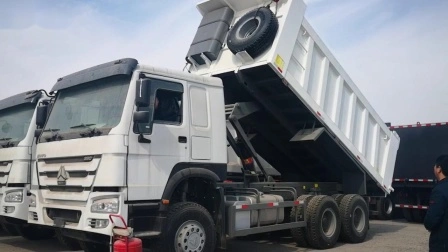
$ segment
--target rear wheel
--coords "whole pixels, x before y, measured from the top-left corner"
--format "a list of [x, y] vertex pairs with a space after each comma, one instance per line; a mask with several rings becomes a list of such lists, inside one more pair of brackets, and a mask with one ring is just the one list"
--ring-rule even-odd
[[61, 231], [60, 230], [56, 230], [55, 233], [58, 240], [60, 244], [64, 246], [70, 250], [80, 250], [81, 248], [80, 244], [79, 243], [76, 239], [62, 235]]
[[335, 200], [338, 206], [339, 206], [341, 201], [344, 196], [344, 194], [335, 194], [331, 196], [335, 199]]
[[354, 194], [350, 194], [345, 196], [344, 196], [339, 207], [339, 211], [341, 218], [342, 227], [341, 232], [341, 238], [348, 242], [355, 243], [359, 243], [364, 241], [368, 231], [369, 226], [368, 209], [367, 203], [365, 201], [360, 195]]
[[[306, 238], [306, 227], [301, 227], [299, 228], [295, 228], [291, 229], [291, 234], [293, 239], [299, 247], [304, 247], [308, 246], [308, 244]], [[305, 210], [303, 205], [300, 205], [296, 207], [291, 208], [290, 217], [291, 221], [296, 219], [297, 216], [297, 220], [304, 220]], [[305, 201], [306, 205], [308, 205], [309, 201], [315, 196], [312, 195], [302, 195], [296, 200], [301, 201]]]
[[390, 198], [388, 197], [383, 197], [378, 200], [376, 205], [378, 214], [378, 219], [383, 220], [389, 220], [392, 218], [393, 210], [393, 204]]
[[43, 227], [36, 225], [27, 225], [25, 226], [17, 226], [17, 232], [24, 238], [28, 240], [41, 240], [53, 238], [56, 232], [52, 229], [47, 227]]
[[320, 195], [312, 198], [309, 203], [306, 213], [307, 223], [307, 241], [310, 246], [317, 249], [326, 249], [334, 247], [338, 239], [341, 229], [341, 224], [339, 214], [339, 210], [336, 202], [331, 196]]

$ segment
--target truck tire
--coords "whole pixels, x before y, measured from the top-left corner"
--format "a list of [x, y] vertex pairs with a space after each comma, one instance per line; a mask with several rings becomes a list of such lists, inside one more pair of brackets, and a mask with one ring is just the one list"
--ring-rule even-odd
[[316, 249], [326, 249], [334, 247], [338, 239], [341, 229], [341, 225], [338, 206], [334, 199], [332, 197], [323, 195], [312, 197], [306, 210], [307, 226], [307, 241], [310, 246]]
[[214, 251], [215, 248], [216, 236], [215, 225], [211, 215], [204, 207], [196, 203], [190, 202], [180, 202], [182, 203], [177, 203], [170, 207], [167, 217], [167, 221], [160, 238], [157, 242], [155, 249], [157, 251], [192, 251], [203, 252]]
[[79, 243], [76, 239], [62, 235], [61, 231], [60, 230], [56, 230], [55, 233], [58, 240], [60, 244], [67, 248], [67, 249], [75, 251], [81, 249], [81, 247]]
[[279, 26], [278, 21], [274, 13], [268, 7], [260, 7], [249, 12], [242, 16], [229, 31], [227, 39], [227, 45], [229, 49], [233, 54], [237, 54], [239, 52], [245, 51], [253, 58], [255, 58], [261, 54], [271, 45], [275, 38]]
[[426, 212], [424, 210], [420, 209], [412, 209], [411, 211], [413, 220], [418, 223], [423, 223]]
[[86, 252], [109, 252], [110, 250], [109, 246], [105, 244], [95, 243], [93, 242], [79, 241], [79, 244], [82, 250]]
[[14, 224], [5, 223], [1, 222], [1, 226], [4, 231], [5, 232], [9, 235], [11, 236], [15, 236], [19, 235], [17, 229]]
[[403, 208], [402, 211], [403, 211], [403, 215], [406, 220], [406, 221], [410, 222], [414, 222], [414, 221], [411, 209], [407, 208]]
[[335, 199], [335, 200], [338, 206], [339, 206], [341, 201], [344, 196], [344, 194], [335, 194], [331, 196]]
[[27, 225], [25, 226], [17, 226], [17, 231], [19, 235], [28, 240], [43, 240], [53, 238], [56, 232], [52, 229], [47, 227], [41, 227], [37, 225]]
[[376, 206], [378, 214], [378, 219], [383, 220], [388, 220], [392, 219], [393, 209], [393, 204], [390, 198], [388, 197], [381, 197], [379, 201], [378, 200]]
[[[299, 247], [307, 247], [308, 245], [306, 238], [306, 227], [302, 227], [298, 228], [295, 228], [291, 229], [291, 235], [293, 239]], [[304, 209], [303, 205], [299, 205], [298, 207], [294, 207], [291, 209], [290, 216], [290, 221], [295, 220], [296, 215], [298, 219], [303, 220], [305, 212]], [[310, 200], [315, 196], [311, 195], [302, 195], [296, 200], [300, 201], [304, 201], [308, 205]]]
[[359, 243], [364, 241], [366, 237], [369, 227], [369, 216], [367, 203], [365, 201], [360, 195], [354, 194], [350, 194], [345, 196], [344, 196], [339, 207], [339, 212], [340, 212], [342, 228], [341, 229], [341, 238], [346, 241], [352, 243]]

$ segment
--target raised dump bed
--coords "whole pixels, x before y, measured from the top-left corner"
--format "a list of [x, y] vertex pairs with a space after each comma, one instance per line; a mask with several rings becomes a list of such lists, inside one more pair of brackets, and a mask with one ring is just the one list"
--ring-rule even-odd
[[197, 6], [203, 17], [197, 33], [186, 58], [190, 65], [189, 71], [196, 74], [219, 77], [223, 80], [226, 104], [254, 102], [257, 108], [249, 112], [240, 122], [246, 134], [251, 135], [251, 141], [257, 153], [282, 174], [279, 180], [291, 182], [300, 181], [340, 182], [344, 193], [353, 193], [366, 194], [365, 180], [373, 180], [384, 192], [389, 193], [393, 190], [391, 185], [399, 139], [395, 132], [391, 132], [304, 17], [306, 6], [302, 1], [283, 0], [279, 1], [241, 0], [207, 0]]

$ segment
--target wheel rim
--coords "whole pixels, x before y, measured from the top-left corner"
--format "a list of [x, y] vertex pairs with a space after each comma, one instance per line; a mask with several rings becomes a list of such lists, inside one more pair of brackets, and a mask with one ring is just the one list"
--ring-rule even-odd
[[353, 220], [353, 225], [358, 233], [363, 231], [365, 227], [366, 215], [364, 211], [361, 207], [357, 206], [354, 210], [353, 213], [353, 217], [352, 222]]
[[321, 224], [321, 228], [325, 236], [329, 238], [333, 236], [336, 231], [337, 225], [336, 213], [331, 209], [326, 209], [322, 215]]
[[393, 206], [391, 201], [388, 197], [387, 199], [386, 197], [384, 205], [384, 209], [386, 213], [387, 215], [388, 213], [388, 215], [392, 213], [392, 210]]
[[241, 25], [236, 34], [239, 40], [240, 39], [245, 39], [251, 36], [258, 29], [260, 21], [258, 17], [248, 20], [248, 21], [242, 25]]
[[182, 224], [179, 228], [176, 233], [175, 246], [177, 252], [182, 252], [186, 251], [190, 252], [199, 252], [203, 251], [206, 239], [205, 230], [199, 222], [190, 220]]

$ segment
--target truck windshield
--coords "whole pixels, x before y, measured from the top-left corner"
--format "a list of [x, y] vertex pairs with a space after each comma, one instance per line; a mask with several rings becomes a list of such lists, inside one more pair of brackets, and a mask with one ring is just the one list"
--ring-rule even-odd
[[49, 142], [57, 140], [65, 140], [86, 137], [91, 137], [105, 135], [120, 122], [121, 117], [130, 82], [130, 77], [116, 76], [80, 85], [59, 91], [44, 130], [40, 138], [39, 142]]
[[28, 131], [30, 124], [35, 108], [35, 104], [28, 103], [20, 105], [0, 111], [0, 148], [16, 147], [20, 141], [24, 139]]

